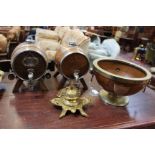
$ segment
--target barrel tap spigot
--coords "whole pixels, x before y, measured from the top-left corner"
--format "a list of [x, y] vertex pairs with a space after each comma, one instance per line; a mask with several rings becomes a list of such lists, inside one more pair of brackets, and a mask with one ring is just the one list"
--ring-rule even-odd
[[33, 69], [28, 69], [28, 85], [30, 90], [33, 90], [33, 78], [34, 76]]
[[79, 75], [80, 71], [79, 70], [75, 70], [74, 73], [75, 86], [76, 84], [78, 88], [80, 76]]

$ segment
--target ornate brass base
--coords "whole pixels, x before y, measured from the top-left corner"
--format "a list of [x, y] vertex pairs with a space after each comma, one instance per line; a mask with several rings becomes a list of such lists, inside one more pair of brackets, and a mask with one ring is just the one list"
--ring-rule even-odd
[[127, 96], [116, 96], [110, 95], [107, 91], [103, 90], [101, 90], [99, 94], [101, 99], [106, 103], [111, 105], [118, 106], [126, 106], [129, 102], [129, 97]]
[[[62, 111], [59, 117], [61, 118], [65, 116], [68, 110], [69, 111], [71, 112], [74, 113], [78, 110], [79, 110], [81, 115], [87, 117], [87, 114], [84, 112], [83, 107], [88, 104], [90, 103], [90, 99], [89, 99], [85, 97], [79, 97], [80, 93], [79, 95], [79, 90], [76, 89], [78, 88], [65, 87], [67, 88], [65, 88], [61, 90], [60, 91], [57, 96], [58, 96], [58, 97], [51, 100], [51, 103], [55, 104], [54, 105], [62, 107]], [[70, 96], [68, 96], [69, 93]], [[66, 94], [67, 92], [68, 94]]]

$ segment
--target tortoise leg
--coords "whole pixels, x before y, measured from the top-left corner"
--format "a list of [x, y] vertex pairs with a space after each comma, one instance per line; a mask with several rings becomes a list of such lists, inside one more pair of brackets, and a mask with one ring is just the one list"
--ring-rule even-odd
[[67, 112], [68, 111], [63, 109], [59, 117], [60, 118], [64, 117], [66, 114]]
[[88, 117], [86, 116], [88, 116], [81, 107], [79, 110], [82, 116]]

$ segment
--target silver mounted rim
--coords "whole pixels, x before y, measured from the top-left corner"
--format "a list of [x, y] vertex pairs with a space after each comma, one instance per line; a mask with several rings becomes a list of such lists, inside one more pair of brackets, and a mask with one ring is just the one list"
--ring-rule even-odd
[[[61, 65], [62, 63], [67, 56], [74, 54], [79, 54], [83, 55], [86, 59], [88, 63], [88, 70], [89, 70], [90, 65], [89, 64], [88, 58], [87, 57], [83, 52], [79, 51], [80, 52], [73, 52], [75, 53], [70, 52], [66, 54], [63, 58], [64, 59], [61, 59], [60, 63]], [[60, 71], [63, 76], [68, 79], [70, 79], [70, 78], [63, 74], [62, 67], [60, 64], [60, 70]], [[82, 78], [88, 71], [87, 71], [84, 75], [80, 76], [80, 78]]]
[[[18, 75], [19, 74], [15, 72], [14, 68], [14, 64], [13, 63], [16, 58], [21, 52], [25, 52], [30, 50], [35, 51], [39, 54], [45, 59], [46, 64], [46, 68], [47, 70], [48, 65], [47, 61], [48, 63], [47, 56], [46, 57], [45, 53], [42, 52], [38, 47], [33, 44], [22, 44], [24, 45], [20, 45], [15, 48], [11, 56], [11, 66], [13, 71], [17, 76], [19, 78], [22, 80], [26, 80], [28, 79], [24, 79]], [[45, 75], [46, 71], [45, 69], [45, 71], [42, 75], [35, 79], [36, 80], [40, 79], [41, 77]]]
[[[104, 76], [105, 77], [116, 80], [120, 81], [124, 81], [128, 83], [132, 83], [145, 82], [151, 79], [151, 75], [152, 76], [150, 72], [146, 69], [145, 68], [138, 65], [134, 63], [127, 61], [117, 59], [105, 58], [99, 58], [93, 61], [93, 69], [98, 73]], [[141, 78], [135, 78], [125, 77], [118, 75], [112, 73], [107, 71], [106, 70], [101, 68], [98, 64], [99, 60], [100, 62], [101, 60], [106, 61], [111, 60], [109, 61], [121, 62], [125, 64], [127, 64], [136, 68], [140, 70], [145, 73], [146, 76], [145, 76]]]

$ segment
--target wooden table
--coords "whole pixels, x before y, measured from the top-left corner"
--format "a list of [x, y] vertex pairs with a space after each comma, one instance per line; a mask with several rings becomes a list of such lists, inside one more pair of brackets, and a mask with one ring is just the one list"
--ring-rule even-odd
[[[101, 101], [99, 97], [94, 97], [89, 95], [90, 91], [88, 89], [83, 95], [90, 96], [92, 100], [92, 104], [88, 106], [85, 110], [89, 116], [88, 118], [83, 117], [77, 113], [74, 115], [69, 112], [65, 118], [59, 119], [60, 111], [62, 110], [54, 106], [49, 102], [52, 98], [56, 96], [57, 92], [56, 88], [59, 80], [60, 80], [60, 75], [57, 80], [53, 78], [45, 81], [48, 85], [47, 85], [50, 91], [46, 92], [28, 92], [22, 93], [12, 94], [12, 89], [16, 81], [9, 81], [6, 76], [0, 86], [5, 87], [5, 91], [0, 93], [0, 128], [147, 128], [151, 127], [151, 128], [155, 127], [155, 91], [147, 88], [145, 92], [146, 93], [140, 92], [130, 97], [130, 103], [125, 107], [118, 107], [107, 105], [102, 101]], [[97, 83], [94, 77], [92, 85], [98, 90], [102, 89]], [[89, 74], [85, 76], [87, 85], [90, 79]]]

